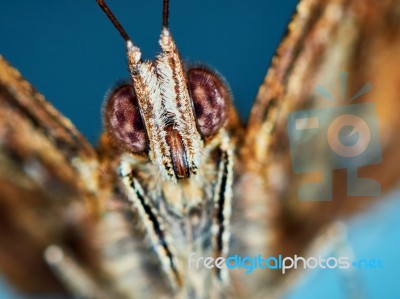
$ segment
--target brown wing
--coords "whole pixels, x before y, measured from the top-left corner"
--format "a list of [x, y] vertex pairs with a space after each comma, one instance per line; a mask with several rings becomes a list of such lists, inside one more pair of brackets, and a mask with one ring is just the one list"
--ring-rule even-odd
[[61, 115], [13, 68], [0, 56], [0, 267], [3, 274], [16, 286], [26, 292], [54, 292], [63, 289], [60, 284], [51, 273], [44, 261], [44, 252], [49, 245], [55, 244], [68, 250], [90, 271], [97, 271], [97, 257], [94, 249], [93, 240], [87, 237], [92, 235], [101, 200], [107, 195], [107, 184], [101, 182], [101, 169], [97, 153], [66, 118]]
[[[254, 233], [243, 237], [245, 243], [249, 244], [249, 252], [288, 255], [301, 254], [314, 238], [319, 231], [334, 220], [358, 212], [375, 197], [354, 197], [346, 195], [346, 170], [333, 170], [332, 161], [320, 159], [320, 169], [312, 180], [318, 180], [318, 172], [333, 172], [333, 201], [299, 201], [298, 190], [305, 180], [310, 180], [309, 173], [295, 174], [293, 170], [294, 163], [291, 159], [287, 122], [289, 113], [303, 109], [323, 109], [328, 101], [314, 91], [318, 84], [325, 86], [340, 99], [339, 76], [341, 72], [348, 72], [346, 99], [351, 98], [366, 82], [371, 82], [373, 87], [371, 91], [357, 99], [356, 103], [375, 102], [383, 160], [380, 164], [361, 166], [358, 175], [365, 178], [373, 178], [381, 184], [383, 195], [397, 182], [400, 159], [398, 152], [400, 141], [397, 135], [400, 127], [398, 88], [400, 77], [400, 2], [393, 0], [378, 1], [370, 0], [302, 0], [298, 6], [296, 14], [289, 26], [287, 35], [280, 45], [259, 91], [251, 113], [241, 154], [244, 170], [236, 189], [237, 199], [244, 206], [239, 210], [245, 222], [243, 227]], [[326, 155], [327, 148], [321, 145], [327, 140], [320, 140], [311, 150], [317, 159]], [[291, 154], [302, 154], [299, 149], [293, 148]], [[264, 279], [260, 283], [265, 285], [272, 281]]]

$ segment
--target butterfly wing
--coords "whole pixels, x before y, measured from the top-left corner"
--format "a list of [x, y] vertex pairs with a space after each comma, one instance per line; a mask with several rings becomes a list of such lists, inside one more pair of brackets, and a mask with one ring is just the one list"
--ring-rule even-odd
[[0, 55], [0, 222], [0, 266], [4, 275], [15, 285], [27, 292], [55, 292], [64, 289], [49, 270], [44, 258], [45, 250], [51, 245], [61, 246], [67, 250], [89, 270], [95, 272], [98, 266], [93, 238], [94, 224], [104, 197], [108, 194], [106, 180], [99, 157], [95, 150], [79, 133], [70, 122], [59, 113], [13, 68]]
[[[400, 141], [396, 136], [400, 121], [396, 114], [398, 107], [398, 85], [400, 74], [398, 67], [400, 60], [400, 5], [398, 1], [303, 0], [299, 4], [295, 15], [288, 28], [288, 32], [279, 47], [268, 72], [260, 88], [251, 112], [240, 156], [244, 170], [235, 190], [241, 216], [245, 221], [239, 223], [238, 236], [244, 228], [252, 234], [242, 234], [243, 243], [248, 245], [248, 252], [256, 254], [264, 252], [267, 256], [277, 254], [289, 256], [299, 255], [310, 245], [320, 231], [335, 220], [360, 212], [377, 194], [367, 194], [349, 189], [363, 178], [373, 179], [380, 185], [382, 194], [386, 192], [397, 182], [400, 157], [396, 151]], [[337, 114], [336, 109], [342, 109], [343, 114], [356, 114], [370, 126], [378, 126], [372, 119], [376, 119], [380, 129], [370, 132], [370, 143], [379, 144], [368, 158], [358, 161], [354, 167], [350, 159], [333, 160], [327, 131]], [[316, 132], [311, 134], [298, 132], [297, 123], [292, 121], [294, 117], [319, 120], [318, 126], [312, 121], [303, 122], [303, 126]], [[258, 283], [264, 286], [274, 280], [263, 277]], [[310, 180], [319, 183], [319, 191], [307, 184]], [[371, 181], [361, 181], [361, 189], [365, 190]], [[321, 187], [330, 189], [331, 194], [321, 194]], [[362, 89], [367, 82], [372, 83], [372, 89], [365, 93], [370, 85]], [[346, 170], [353, 176], [354, 180], [346, 178]], [[250, 281], [256, 290], [259, 286], [256, 282]], [[354, 97], [354, 102], [342, 102]], [[375, 105], [375, 109], [368, 110], [369, 105]], [[317, 127], [324, 131], [319, 134]], [[359, 104], [350, 108], [349, 104]], [[341, 103], [332, 103], [336, 99]]]

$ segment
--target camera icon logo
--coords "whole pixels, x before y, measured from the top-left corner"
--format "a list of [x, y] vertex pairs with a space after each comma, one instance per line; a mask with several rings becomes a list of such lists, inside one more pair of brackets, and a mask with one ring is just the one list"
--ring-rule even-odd
[[[310, 182], [302, 184], [298, 192], [300, 200], [327, 201], [332, 200], [332, 170], [347, 168], [347, 196], [380, 196], [380, 183], [370, 178], [358, 178], [358, 167], [382, 163], [382, 156], [375, 103], [362, 103], [356, 104], [350, 103], [371, 89], [372, 85], [368, 83], [347, 102], [340, 103], [323, 87], [318, 85], [316, 89], [319, 94], [337, 104], [323, 109], [316, 109], [296, 111], [289, 114], [287, 122], [291, 158], [293, 171], [298, 174], [311, 173], [318, 173], [322, 176], [320, 182]], [[345, 93], [347, 73], [341, 73], [341, 86], [343, 98]]]

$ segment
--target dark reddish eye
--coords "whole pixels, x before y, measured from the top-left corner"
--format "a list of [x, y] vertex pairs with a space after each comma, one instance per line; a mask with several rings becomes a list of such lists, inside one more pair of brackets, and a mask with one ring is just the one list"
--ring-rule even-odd
[[137, 153], [145, 151], [148, 147], [148, 143], [146, 130], [141, 117], [137, 98], [133, 86], [128, 84], [117, 87], [111, 94], [106, 101], [104, 115], [105, 113], [105, 127], [111, 137], [118, 145], [127, 150]]
[[203, 136], [209, 136], [215, 134], [224, 124], [227, 118], [228, 110], [230, 102], [230, 94], [222, 79], [214, 73], [204, 68], [197, 67], [189, 69], [188, 74], [189, 87], [197, 120], [199, 130]]

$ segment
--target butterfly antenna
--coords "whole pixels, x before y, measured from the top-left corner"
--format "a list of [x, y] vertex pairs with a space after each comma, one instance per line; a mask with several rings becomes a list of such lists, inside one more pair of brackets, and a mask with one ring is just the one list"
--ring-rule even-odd
[[168, 29], [169, 23], [168, 25], [169, 17], [169, 0], [163, 0], [163, 28]]
[[118, 31], [122, 37], [126, 42], [130, 41], [131, 43], [131, 39], [130, 38], [122, 26], [113, 14], [109, 8], [103, 0], [96, 0], [99, 5], [104, 12], [107, 16], [114, 26]]

